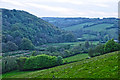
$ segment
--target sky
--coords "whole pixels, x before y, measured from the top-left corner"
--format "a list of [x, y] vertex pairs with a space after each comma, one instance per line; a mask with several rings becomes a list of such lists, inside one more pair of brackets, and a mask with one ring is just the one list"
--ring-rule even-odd
[[118, 1], [120, 0], [0, 0], [0, 8], [12, 9], [23, 10], [28, 12], [39, 17], [83, 17], [96, 18], [100, 17], [98, 18], [109, 17], [118, 17]]

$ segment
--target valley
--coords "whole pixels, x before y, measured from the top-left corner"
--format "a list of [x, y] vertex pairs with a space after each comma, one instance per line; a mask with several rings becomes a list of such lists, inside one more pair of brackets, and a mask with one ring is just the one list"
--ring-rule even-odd
[[66, 18], [62, 17], [38, 17], [28, 12], [21, 10], [16, 10], [2, 9], [2, 15], [0, 14], [1, 15], [3, 20], [2, 29], [2, 35], [0, 35], [2, 38], [2, 43], [1, 41], [2, 49], [2, 56], [0, 56], [0, 64], [2, 68], [2, 75], [1, 75], [3, 79], [16, 78], [112, 78], [117, 79], [118, 77], [118, 63], [120, 51], [120, 44], [118, 38], [118, 25], [117, 23], [118, 19], [116, 18], [94, 18], [70, 17]]

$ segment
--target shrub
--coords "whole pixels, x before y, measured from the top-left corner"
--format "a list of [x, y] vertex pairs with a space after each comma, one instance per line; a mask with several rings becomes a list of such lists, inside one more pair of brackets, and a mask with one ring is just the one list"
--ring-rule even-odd
[[21, 57], [16, 60], [17, 61], [18, 69], [20, 70], [24, 70], [24, 65], [27, 58], [28, 57]]
[[18, 69], [17, 68], [17, 66], [16, 57], [11, 57], [10, 56], [2, 58], [2, 73], [8, 72], [14, 70]]
[[104, 49], [105, 53], [111, 52], [115, 51], [120, 50], [120, 44], [117, 43], [113, 40], [115, 39], [112, 39], [110, 40], [105, 44]]
[[120, 44], [116, 43], [113, 39], [111, 40], [110, 40], [105, 44], [103, 45], [101, 44], [94, 48], [89, 49], [88, 54], [88, 55], [92, 57], [101, 55], [107, 53], [120, 50]]
[[88, 49], [90, 45], [88, 41], [85, 42], [85, 47]]
[[63, 64], [63, 58], [60, 56], [58, 56], [57, 59], [57, 64], [59, 65]]
[[43, 55], [32, 56], [28, 58], [20, 58], [17, 60], [19, 68], [17, 69], [22, 70], [33, 70], [38, 69], [47, 68], [62, 64], [63, 62], [62, 57], [58, 57], [58, 58], [55, 56], [50, 56], [45, 54], [41, 54]]
[[68, 50], [64, 50], [64, 57], [66, 57], [70, 56], [70, 51]]
[[95, 49], [90, 48], [88, 52], [88, 54], [90, 57], [94, 57], [95, 55]]
[[37, 54], [36, 50], [35, 52], [34, 50], [32, 53], [32, 56], [36, 56]]
[[104, 45], [100, 44], [100, 45], [96, 47], [95, 51], [98, 53], [103, 54], [105, 53], [104, 49]]

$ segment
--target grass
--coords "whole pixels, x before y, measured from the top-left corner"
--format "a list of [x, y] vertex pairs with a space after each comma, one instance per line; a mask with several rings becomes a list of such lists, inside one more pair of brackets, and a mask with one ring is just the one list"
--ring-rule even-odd
[[83, 27], [83, 26], [88, 25], [95, 24], [91, 22], [87, 22], [89, 23], [85, 23], [72, 26], [64, 28], [62, 29], [69, 31], [74, 31], [80, 29], [84, 28]]
[[77, 55], [65, 58], [62, 60], [69, 62], [79, 61], [89, 57], [88, 54], [77, 54]]
[[82, 61], [72, 63], [68, 64], [55, 67], [47, 69], [40, 70], [34, 71], [24, 71], [18, 72], [20, 71], [15, 71], [3, 74], [2, 77], [5, 78], [53, 78], [53, 76], [56, 78], [117, 78], [118, 76], [118, 54], [120, 54], [120, 52], [112, 52], [114, 53], [110, 53], [103, 55], [88, 59], [86, 59]]
[[106, 28], [110, 27], [114, 24], [99, 24], [91, 27], [83, 28], [86, 30], [97, 31], [98, 32], [106, 30]]
[[[95, 23], [89, 22], [86, 23], [80, 24], [68, 27], [64, 28], [63, 29], [67, 31], [72, 31], [81, 30], [79, 29], [83, 30], [87, 30], [95, 32], [99, 32], [103, 31], [108, 33], [106, 34], [110, 34], [109, 35], [111, 34], [118, 35], [116, 34], [117, 28], [105, 29], [108, 28], [109, 28], [115, 24], [103, 23], [104, 24], [99, 24], [89, 27], [83, 28], [84, 25], [90, 25]], [[83, 34], [81, 38], [82, 39], [87, 39], [85, 40], [90, 39], [96, 39], [97, 36], [88, 34]], [[112, 36], [115, 38], [117, 38], [117, 36]]]
[[93, 39], [97, 37], [94, 35], [87, 34], [83, 34], [82, 37], [84, 39]]
[[95, 23], [87, 22], [89, 23], [85, 23], [72, 26], [64, 28], [62, 29], [69, 31], [75, 31], [81, 29], [94, 31], [98, 31], [98, 32], [106, 30], [106, 28], [110, 27], [114, 24], [103, 23], [105, 24], [99, 24], [94, 26], [83, 28], [84, 25], [90, 25]]
[[[75, 46], [80, 44], [81, 43], [85, 43], [85, 41], [81, 41], [79, 42], [73, 42], [61, 43], [54, 43], [44, 44], [44, 46], [49, 46], [47, 47], [53, 46], [57, 47], [65, 45], [70, 45]], [[97, 44], [99, 42], [97, 41], [90, 41], [88, 42], [93, 42], [93, 44]]]

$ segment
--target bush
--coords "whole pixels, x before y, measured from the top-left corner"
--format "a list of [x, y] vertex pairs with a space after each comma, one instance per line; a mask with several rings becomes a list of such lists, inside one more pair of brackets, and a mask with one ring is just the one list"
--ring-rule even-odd
[[63, 53], [64, 57], [67, 57], [71, 55], [69, 50], [64, 50], [64, 55]]
[[57, 64], [59, 65], [63, 64], [63, 58], [60, 56], [58, 56], [57, 59]]
[[21, 57], [16, 60], [17, 61], [18, 69], [20, 70], [24, 70], [24, 65], [27, 58], [28, 57]]
[[95, 49], [90, 48], [88, 52], [88, 54], [90, 57], [94, 57], [95, 55]]
[[116, 51], [120, 50], [120, 44], [116, 43], [114, 40], [114, 39], [110, 40], [109, 40], [105, 45], [104, 49], [105, 53]]
[[104, 45], [100, 44], [100, 45], [96, 47], [95, 51], [98, 53], [103, 54], [105, 53], [104, 49]]
[[32, 56], [28, 58], [20, 58], [17, 60], [19, 68], [17, 69], [22, 70], [33, 70], [38, 69], [47, 68], [62, 64], [63, 62], [61, 57], [58, 57], [58, 58], [55, 56], [50, 56], [45, 54], [41, 54], [43, 55]]
[[16, 57], [8, 57], [10, 56], [2, 58], [2, 73], [9, 72], [13, 70], [17, 70], [17, 66]]
[[32, 56], [36, 56], [37, 54], [36, 50], [35, 52], [34, 50], [32, 53]]
[[116, 43], [113, 39], [111, 40], [110, 40], [104, 45], [101, 44], [94, 48], [89, 49], [88, 54], [90, 57], [98, 56], [103, 54], [111, 52], [120, 50], [120, 44]]

